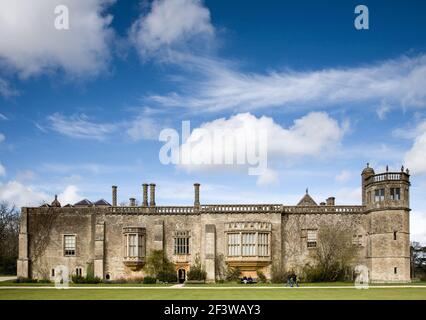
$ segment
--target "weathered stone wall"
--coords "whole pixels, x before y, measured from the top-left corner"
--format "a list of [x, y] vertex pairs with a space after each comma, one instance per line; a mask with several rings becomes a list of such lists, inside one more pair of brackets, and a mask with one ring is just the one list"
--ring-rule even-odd
[[312, 251], [317, 248], [307, 248], [307, 229], [318, 229], [322, 224], [343, 226], [346, 228], [353, 231], [353, 234], [362, 235], [362, 245], [358, 249], [358, 258], [355, 264], [362, 264], [366, 265], [366, 247], [368, 235], [367, 230], [367, 216], [363, 213], [333, 213], [325, 214], [300, 213], [296, 214], [286, 214], [282, 216], [282, 224], [283, 228], [282, 235], [283, 248], [282, 253], [282, 258], [284, 269], [289, 270], [293, 270], [299, 273], [305, 264], [309, 263], [313, 263], [311, 256]]
[[[335, 224], [348, 226], [356, 235], [362, 235], [362, 245], [358, 250], [359, 258], [357, 263], [369, 266], [371, 281], [409, 281], [409, 211], [404, 209], [382, 210], [377, 209], [367, 212], [326, 212], [314, 213], [300, 209], [293, 213], [271, 212], [260, 213], [246, 212], [175, 214], [121, 214], [113, 213], [107, 208], [86, 207], [82, 208], [24, 208], [21, 222], [20, 251], [18, 265], [18, 276], [26, 276], [26, 258], [29, 262], [28, 275], [34, 278], [51, 278], [51, 269], [63, 264], [74, 274], [76, 267], [81, 267], [85, 276], [91, 267], [94, 274], [103, 278], [109, 275], [110, 280], [145, 276], [143, 269], [135, 270], [128, 267], [123, 263], [124, 252], [123, 227], [140, 227], [146, 229], [146, 256], [150, 251], [163, 249], [171, 261], [175, 263], [176, 269], [184, 268], [187, 272], [198, 254], [208, 273], [208, 281], [217, 278], [216, 269], [220, 256], [227, 262], [227, 249], [225, 224], [232, 222], [259, 222], [271, 224], [271, 257], [268, 264], [259, 264], [259, 268], [270, 278], [271, 272], [271, 261], [288, 269], [300, 270], [305, 264], [311, 261], [310, 252], [315, 249], [307, 249], [307, 229], [317, 229], [322, 224]], [[173, 233], [178, 230], [190, 232], [190, 255], [174, 255]], [[77, 238], [76, 257], [63, 257], [63, 234], [75, 234]], [[248, 275], [256, 275], [253, 266], [244, 266], [243, 271]], [[398, 237], [394, 241], [394, 231]]]

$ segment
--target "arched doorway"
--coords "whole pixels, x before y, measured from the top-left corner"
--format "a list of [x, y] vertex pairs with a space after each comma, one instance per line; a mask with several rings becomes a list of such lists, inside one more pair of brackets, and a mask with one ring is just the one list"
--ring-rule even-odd
[[184, 283], [186, 279], [186, 270], [184, 269], [179, 269], [178, 272], [178, 279], [179, 283]]

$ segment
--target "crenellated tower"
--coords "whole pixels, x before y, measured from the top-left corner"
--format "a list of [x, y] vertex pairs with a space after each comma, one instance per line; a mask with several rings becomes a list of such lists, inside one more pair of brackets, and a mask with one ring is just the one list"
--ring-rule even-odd
[[362, 171], [362, 203], [366, 207], [367, 219], [367, 260], [370, 273], [370, 280], [373, 282], [410, 282], [410, 249], [409, 226], [409, 197], [410, 177], [408, 169], [405, 172], [403, 167], [398, 171], [394, 171], [390, 172], [386, 166], [386, 172], [377, 174], [373, 170], [367, 163], [367, 167]]

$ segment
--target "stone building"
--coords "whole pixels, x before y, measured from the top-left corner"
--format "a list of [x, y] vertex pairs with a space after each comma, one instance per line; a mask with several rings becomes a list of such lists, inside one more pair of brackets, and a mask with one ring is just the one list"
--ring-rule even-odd
[[[322, 223], [349, 225], [358, 256], [356, 264], [368, 267], [370, 280], [374, 282], [410, 282], [409, 217], [409, 172], [402, 167], [400, 171], [375, 174], [374, 169], [368, 166], [361, 173], [362, 205], [336, 205], [333, 196], [318, 205], [307, 191], [297, 205], [270, 204], [212, 205], [200, 204], [200, 184], [194, 184], [194, 206], [157, 206], [155, 199], [155, 184], [142, 184], [142, 205], [136, 205], [136, 200], [131, 198], [128, 206], [117, 206], [117, 186], [112, 186], [112, 205], [103, 199], [93, 203], [87, 200], [62, 207], [56, 198], [51, 205], [46, 204], [40, 207], [22, 208], [19, 242], [18, 276], [38, 278], [54, 277], [55, 267], [59, 265], [66, 266], [73, 274], [86, 275], [90, 267], [95, 276], [110, 280], [145, 276], [143, 267], [150, 250], [162, 250], [174, 264], [180, 281], [184, 280], [190, 267], [198, 255], [207, 272], [207, 281], [216, 281], [220, 276], [219, 268], [221, 264], [240, 268], [244, 275], [256, 276], [256, 271], [261, 270], [269, 278], [272, 264], [276, 264], [288, 270], [293, 269], [298, 270], [311, 260], [311, 254], [318, 246], [318, 228]], [[148, 187], [150, 195], [148, 202]]]

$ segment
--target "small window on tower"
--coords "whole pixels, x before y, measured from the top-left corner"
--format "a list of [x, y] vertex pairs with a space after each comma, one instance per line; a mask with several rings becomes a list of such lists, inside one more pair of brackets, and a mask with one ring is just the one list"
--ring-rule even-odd
[[397, 240], [397, 231], [394, 231], [393, 234], [393, 239], [396, 240]]
[[383, 189], [376, 189], [375, 192], [375, 202], [379, 202], [384, 201], [385, 197], [385, 189], [381, 188]]
[[401, 195], [400, 190], [400, 188], [390, 188], [390, 199], [393, 200], [400, 200], [401, 198], [400, 193]]
[[55, 277], [55, 270], [53, 267], [51, 270], [51, 277]]
[[394, 267], [394, 274], [397, 274], [397, 267]]
[[317, 230], [307, 230], [307, 247], [310, 248], [315, 248], [317, 245]]

